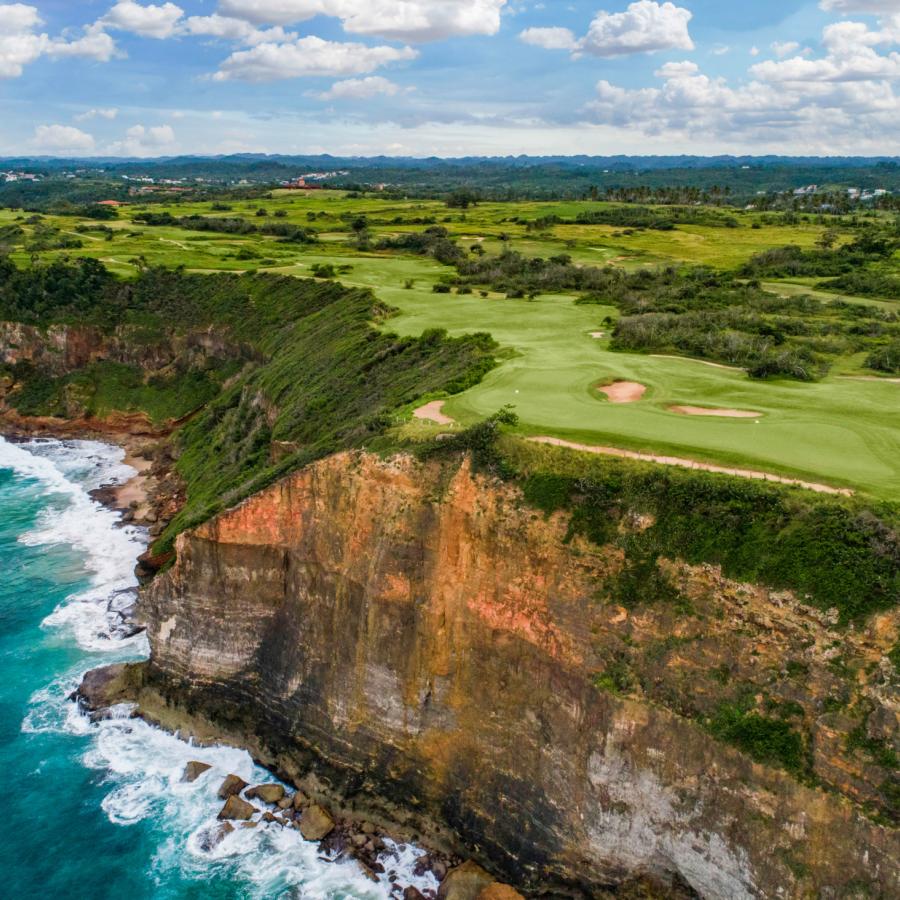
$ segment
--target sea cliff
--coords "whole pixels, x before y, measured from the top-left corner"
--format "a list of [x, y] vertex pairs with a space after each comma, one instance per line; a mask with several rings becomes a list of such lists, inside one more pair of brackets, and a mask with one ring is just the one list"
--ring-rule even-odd
[[[473, 473], [470, 462], [440, 463], [343, 452], [302, 469], [177, 539], [177, 562], [147, 588], [142, 605], [152, 648], [141, 690], [147, 713], [174, 727], [237, 739], [284, 777], [481, 862], [497, 875], [530, 892], [584, 897], [638, 875], [687, 885], [703, 897], [895, 896], [900, 890], [900, 840], [880, 805], [898, 732], [895, 674], [887, 655], [898, 634], [897, 614], [881, 612], [851, 630], [787, 592], [730, 581], [713, 567], [664, 558], [657, 564], [675, 591], [672, 602], [623, 605], [610, 600], [610, 586], [629, 563], [621, 548], [573, 535], [566, 512], [544, 515], [527, 504], [519, 488]], [[721, 724], [737, 685], [758, 692], [742, 707], [740, 728]], [[623, 515], [615, 526], [619, 532], [650, 527], [645, 518]], [[750, 739], [755, 730], [784, 745], [766, 759], [766, 748]], [[852, 728], [864, 702], [863, 738], [852, 743]], [[805, 723], [806, 740], [793, 741], [792, 716]], [[834, 663], [838, 646], [852, 684]], [[832, 701], [840, 689], [847, 691], [841, 710]]]

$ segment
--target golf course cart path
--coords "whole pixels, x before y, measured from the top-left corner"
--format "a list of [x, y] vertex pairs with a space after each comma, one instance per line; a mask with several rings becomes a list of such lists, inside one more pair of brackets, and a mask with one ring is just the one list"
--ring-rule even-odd
[[744, 419], [756, 419], [760, 418], [762, 414], [757, 412], [744, 410], [721, 408], [712, 408], [687, 405], [676, 405], [668, 407], [670, 411], [683, 415], [707, 417], [735, 418]]
[[730, 371], [744, 371], [742, 368], [686, 356], [680, 356], [672, 354], [650, 354], [652, 358], [688, 361], [715, 368]]
[[451, 425], [456, 424], [454, 420], [443, 413], [443, 408], [446, 401], [438, 400], [429, 403], [415, 410], [413, 414], [416, 419], [434, 422], [440, 425]]
[[775, 482], [800, 487], [820, 493], [848, 496], [852, 496], [854, 492], [849, 489], [837, 488], [822, 484], [784, 477], [754, 470], [735, 468], [704, 463], [682, 458], [649, 454], [609, 447], [587, 445], [547, 436], [538, 436], [527, 438], [532, 442], [561, 447], [589, 453], [637, 460], [753, 479]]

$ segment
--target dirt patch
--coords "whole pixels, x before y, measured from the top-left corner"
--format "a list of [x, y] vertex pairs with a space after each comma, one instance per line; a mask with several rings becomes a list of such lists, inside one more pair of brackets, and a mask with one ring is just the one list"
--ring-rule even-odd
[[800, 487], [820, 493], [848, 496], [852, 496], [854, 492], [849, 489], [837, 488], [827, 485], [779, 476], [770, 473], [703, 463], [688, 459], [650, 454], [610, 447], [586, 445], [546, 436], [528, 438], [532, 442], [546, 444], [594, 454], [606, 455], [710, 472], [767, 481]]
[[442, 412], [446, 401], [439, 400], [433, 401], [415, 410], [413, 414], [416, 419], [434, 422], [441, 425], [451, 425], [456, 424], [454, 420]]
[[837, 376], [844, 380], [883, 383], [900, 384], [900, 378], [873, 376]]
[[761, 413], [751, 411], [721, 408], [710, 408], [684, 405], [670, 406], [669, 410], [683, 415], [707, 417], [715, 417], [745, 419], [757, 419], [761, 417]]
[[643, 397], [647, 390], [646, 386], [635, 382], [623, 381], [616, 381], [611, 384], [605, 385], [598, 385], [597, 390], [606, 395], [610, 402], [619, 404], [623, 404], [637, 402]]
[[698, 359], [691, 357], [687, 357], [670, 354], [651, 354], [652, 358], [679, 360], [693, 362], [715, 368], [731, 371], [745, 371], [738, 367], [722, 364], [706, 360]]

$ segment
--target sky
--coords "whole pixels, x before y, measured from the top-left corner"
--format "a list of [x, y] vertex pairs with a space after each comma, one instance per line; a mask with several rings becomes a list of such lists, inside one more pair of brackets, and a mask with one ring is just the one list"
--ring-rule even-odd
[[900, 0], [445, 0], [168, 0], [154, 4], [127, 0], [36, 0], [0, 5], [0, 155], [143, 156], [253, 152], [304, 154], [427, 156], [579, 154], [686, 154], [900, 155]]

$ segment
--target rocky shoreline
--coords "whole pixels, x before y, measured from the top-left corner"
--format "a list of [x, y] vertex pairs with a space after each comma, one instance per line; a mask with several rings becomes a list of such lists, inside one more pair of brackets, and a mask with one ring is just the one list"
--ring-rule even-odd
[[[416, 834], [399, 837], [379, 823], [352, 814], [313, 772], [300, 779], [287, 779], [269, 760], [253, 760], [294, 787], [292, 791], [279, 781], [250, 785], [237, 775], [228, 774], [216, 792], [223, 805], [217, 816], [218, 823], [203, 834], [200, 846], [210, 851], [236, 830], [272, 825], [297, 830], [304, 840], [318, 844], [320, 858], [335, 862], [353, 860], [367, 878], [377, 883], [383, 875], [392, 886], [391, 895], [399, 900], [523, 900], [523, 895], [510, 886], [500, 882], [480, 866], [453, 853], [428, 848], [415, 864], [414, 874], [418, 877], [430, 873], [438, 889], [423, 892], [413, 886], [401, 887], [396, 871], [391, 869], [391, 847], [409, 841], [421, 844]], [[94, 723], [112, 715], [119, 704], [132, 704], [131, 715], [174, 733], [183, 733], [164, 712], [153, 692], [145, 683], [146, 663], [116, 664], [89, 671], [72, 698]], [[194, 783], [212, 768], [206, 763], [195, 760], [187, 763], [181, 780]], [[190, 736], [199, 746], [221, 742], [195, 722]]]

